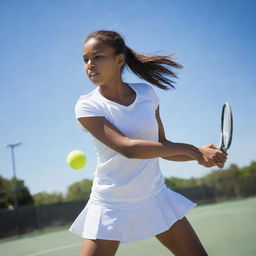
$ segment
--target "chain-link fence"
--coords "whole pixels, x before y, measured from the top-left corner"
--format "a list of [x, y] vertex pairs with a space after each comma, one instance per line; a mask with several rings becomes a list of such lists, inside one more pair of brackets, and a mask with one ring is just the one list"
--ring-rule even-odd
[[54, 226], [60, 226], [65, 225], [71, 223], [84, 207], [87, 203], [84, 201], [76, 201], [72, 202], [68, 202], [52, 204], [48, 205], [32, 206], [21, 206], [16, 209], [4, 209], [0, 210], [0, 238], [8, 237], [15, 235], [20, 235], [31, 232], [35, 230], [42, 230], [47, 227]]
[[[69, 224], [74, 221], [77, 216], [85, 206], [88, 201], [81, 201], [65, 202], [59, 203], [46, 205], [32, 206], [22, 206], [16, 209], [6, 209], [0, 210], [0, 238], [8, 237], [14, 235], [20, 235], [36, 230], [42, 230], [47, 227], [56, 226], [60, 226]], [[215, 187], [211, 187], [206, 185], [200, 185], [202, 186], [189, 187], [185, 188], [171, 189], [179, 193], [198, 204], [202, 204], [215, 202], [221, 200], [221, 191], [217, 191]]]

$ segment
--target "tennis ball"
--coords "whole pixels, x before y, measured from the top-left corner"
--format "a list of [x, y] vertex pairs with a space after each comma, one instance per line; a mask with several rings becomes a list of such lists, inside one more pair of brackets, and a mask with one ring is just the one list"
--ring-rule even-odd
[[67, 162], [69, 166], [73, 169], [80, 169], [84, 167], [86, 163], [86, 157], [82, 151], [78, 150], [74, 150], [70, 152], [67, 157]]

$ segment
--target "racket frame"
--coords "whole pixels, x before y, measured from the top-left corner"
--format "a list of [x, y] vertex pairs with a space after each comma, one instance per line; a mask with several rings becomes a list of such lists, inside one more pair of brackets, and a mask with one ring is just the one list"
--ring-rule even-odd
[[[220, 144], [219, 148], [224, 152], [226, 152], [229, 148], [231, 144], [232, 140], [233, 132], [233, 116], [231, 107], [229, 103], [227, 102], [225, 102], [222, 108], [221, 119], [221, 135]], [[229, 139], [227, 145], [224, 144], [223, 128], [224, 124], [224, 114], [227, 107], [228, 112], [230, 116], [230, 134]]]

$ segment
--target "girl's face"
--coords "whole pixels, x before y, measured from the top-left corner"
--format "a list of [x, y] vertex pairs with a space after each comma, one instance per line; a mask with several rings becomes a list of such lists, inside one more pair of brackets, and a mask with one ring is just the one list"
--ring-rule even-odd
[[103, 43], [103, 42], [93, 38], [90, 38], [85, 44], [83, 50], [84, 65], [84, 69], [87, 75], [92, 82], [97, 85], [101, 85], [106, 84], [113, 81], [121, 75], [120, 71], [125, 59], [124, 54], [115, 55], [114, 48]]

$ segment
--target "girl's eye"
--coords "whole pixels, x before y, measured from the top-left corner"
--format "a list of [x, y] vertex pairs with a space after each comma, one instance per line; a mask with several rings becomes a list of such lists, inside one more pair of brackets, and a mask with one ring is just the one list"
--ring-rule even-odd
[[[96, 60], [101, 58], [102, 57], [104, 56], [97, 55], [93, 58], [95, 59], [96, 59]], [[87, 63], [88, 61], [88, 59], [86, 58], [84, 58], [84, 62]]]

